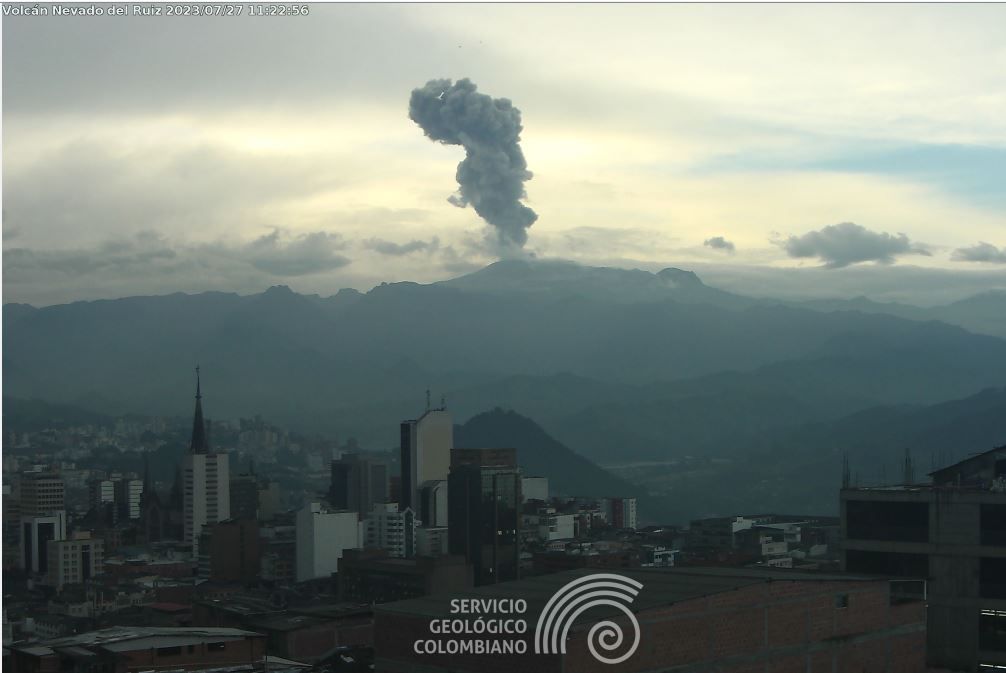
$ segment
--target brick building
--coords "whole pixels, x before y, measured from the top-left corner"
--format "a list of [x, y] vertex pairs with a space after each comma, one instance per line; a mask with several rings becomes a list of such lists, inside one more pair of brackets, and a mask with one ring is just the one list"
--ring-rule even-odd
[[[864, 576], [811, 574], [763, 569], [672, 568], [619, 570], [619, 574], [641, 582], [642, 588], [629, 607], [640, 626], [639, 648], [617, 667], [595, 660], [587, 646], [588, 633], [603, 619], [615, 621], [627, 635], [633, 632], [627, 618], [614, 608], [597, 607], [578, 615], [569, 631], [566, 654], [534, 654], [534, 627], [548, 600], [569, 581], [593, 574], [583, 569], [478, 588], [470, 592], [379, 605], [375, 609], [375, 670], [382, 673], [434, 672], [523, 673], [672, 671], [679, 673], [714, 671], [721, 673], [917, 673], [925, 670], [925, 606], [921, 601], [899, 600], [887, 580]], [[475, 637], [432, 634], [431, 621], [458, 617], [450, 612], [450, 600], [456, 598], [506, 598], [526, 600], [528, 629], [524, 635], [503, 637], [525, 639], [527, 647], [525, 654], [418, 654], [415, 647], [416, 640]]]

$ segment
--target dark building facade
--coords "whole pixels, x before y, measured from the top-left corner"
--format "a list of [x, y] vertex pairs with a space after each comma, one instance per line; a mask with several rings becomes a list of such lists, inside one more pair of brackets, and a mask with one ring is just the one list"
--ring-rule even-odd
[[451, 454], [451, 466], [448, 481], [448, 542], [450, 553], [464, 557], [472, 567], [476, 586], [518, 579], [520, 567], [521, 482], [521, 474], [516, 465], [516, 449], [454, 449]]
[[204, 527], [205, 539], [200, 545], [208, 559], [207, 577], [213, 581], [234, 582], [253, 584], [258, 581], [261, 569], [261, 549], [258, 520], [252, 519], [230, 519]]
[[927, 653], [930, 665], [968, 671], [1006, 667], [1006, 445], [932, 473], [932, 483], [875, 488], [844, 488], [841, 494], [844, 571], [889, 575], [893, 577], [927, 579], [928, 624]]
[[336, 509], [355, 511], [362, 516], [370, 512], [375, 504], [388, 501], [389, 492], [388, 483], [388, 465], [386, 461], [359, 453], [346, 453], [340, 458], [331, 462], [331, 484], [329, 498], [331, 506]]
[[251, 473], [237, 475], [231, 478], [229, 495], [230, 503], [230, 515], [232, 519], [250, 519], [254, 520], [258, 518], [260, 506], [259, 499], [259, 485], [257, 476]]

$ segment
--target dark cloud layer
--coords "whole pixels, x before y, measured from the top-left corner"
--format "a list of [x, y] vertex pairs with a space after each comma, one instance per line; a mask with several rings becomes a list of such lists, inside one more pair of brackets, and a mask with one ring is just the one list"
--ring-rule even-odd
[[404, 256], [415, 252], [436, 250], [439, 246], [439, 238], [433, 237], [430, 241], [418, 240], [413, 240], [406, 243], [402, 244], [377, 238], [366, 239], [363, 243], [364, 247], [384, 255], [395, 256]]
[[3, 251], [4, 282], [15, 281], [21, 283], [44, 276], [63, 278], [64, 282], [77, 280], [96, 275], [114, 276], [126, 281], [138, 274], [163, 275], [183, 274], [194, 267], [213, 267], [217, 264], [222, 274], [237, 269], [246, 275], [257, 270], [272, 277], [296, 277], [334, 270], [349, 265], [350, 259], [338, 253], [347, 245], [338, 235], [325, 232], [292, 235], [278, 229], [249, 243], [234, 245], [221, 242], [192, 245], [174, 244], [157, 232], [145, 231], [131, 237], [102, 243], [90, 248], [54, 249], [11, 248]]
[[350, 259], [336, 252], [344, 249], [346, 245], [339, 235], [325, 232], [315, 232], [281, 240], [281, 231], [277, 229], [270, 234], [261, 237], [236, 251], [238, 259], [245, 257], [254, 267], [276, 276], [300, 276], [334, 270], [350, 264]]
[[994, 245], [986, 242], [980, 242], [974, 246], [959, 248], [954, 251], [951, 258], [957, 261], [976, 262], [999, 264], [1006, 264], [1006, 247], [1001, 249]]
[[444, 144], [464, 146], [467, 156], [458, 166], [456, 177], [460, 190], [448, 200], [460, 208], [470, 204], [485, 221], [495, 227], [501, 252], [509, 249], [520, 248], [527, 242], [527, 229], [537, 220], [537, 214], [520, 201], [526, 198], [524, 183], [532, 177], [519, 144], [522, 127], [520, 111], [506, 98], [495, 99], [477, 92], [477, 86], [466, 78], [453, 83], [448, 79], [430, 80], [424, 87], [413, 90], [410, 100], [409, 114], [429, 138]]
[[715, 236], [704, 241], [704, 246], [718, 250], [722, 250], [731, 253], [735, 251], [735, 244], [721, 236]]
[[839, 268], [863, 262], [874, 262], [882, 264], [892, 264], [898, 256], [912, 254], [931, 255], [924, 247], [914, 243], [903, 233], [892, 235], [885, 232], [873, 232], [860, 225], [850, 222], [845, 222], [827, 226], [817, 231], [812, 231], [800, 236], [792, 236], [776, 242], [793, 258], [820, 258], [828, 268]]

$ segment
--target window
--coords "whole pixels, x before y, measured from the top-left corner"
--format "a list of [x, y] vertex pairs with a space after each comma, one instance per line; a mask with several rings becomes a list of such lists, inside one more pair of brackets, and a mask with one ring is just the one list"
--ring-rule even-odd
[[849, 607], [849, 595], [844, 593], [836, 594], [834, 604], [836, 609], [844, 609]]
[[979, 619], [979, 649], [983, 651], [1006, 652], [1006, 611], [992, 610], [982, 610]]
[[226, 642], [213, 642], [207, 644], [207, 651], [222, 651], [226, 649]]
[[182, 652], [182, 648], [179, 646], [175, 646], [171, 647], [165, 647], [157, 648], [156, 653], [157, 657], [163, 657], [180, 655]]

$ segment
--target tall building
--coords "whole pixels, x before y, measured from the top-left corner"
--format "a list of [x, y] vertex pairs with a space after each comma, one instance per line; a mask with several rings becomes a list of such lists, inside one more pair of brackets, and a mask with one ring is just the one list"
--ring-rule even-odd
[[427, 391], [427, 411], [417, 419], [402, 422], [400, 428], [401, 473], [399, 506], [403, 509], [411, 508], [415, 511], [419, 511], [420, 501], [420, 488], [425, 481], [447, 480], [451, 462], [451, 452], [453, 448], [453, 424], [452, 417], [443, 404], [439, 409], [431, 409], [429, 403], [429, 394]]
[[22, 475], [20, 487], [21, 491], [21, 512], [23, 516], [41, 516], [53, 512], [65, 510], [65, 482], [58, 474], [43, 472], [28, 472]]
[[463, 555], [472, 566], [476, 586], [517, 579], [519, 575], [520, 560], [521, 490], [521, 475], [516, 463], [516, 449], [454, 449], [451, 455], [452, 461], [449, 478], [448, 525], [449, 530], [448, 543], [451, 554]]
[[141, 504], [144, 482], [138, 479], [131, 479], [117, 474], [107, 479], [94, 480], [89, 483], [89, 493], [91, 507], [98, 511], [108, 524], [129, 519], [139, 519], [141, 514]]
[[48, 541], [47, 566], [47, 583], [59, 592], [67, 584], [83, 583], [103, 571], [104, 540], [97, 538], [92, 538], [89, 532], [77, 532], [69, 539]]
[[307, 505], [296, 513], [296, 580], [300, 582], [327, 577], [337, 571], [339, 558], [343, 555], [343, 550], [361, 547], [361, 523], [356, 512], [330, 510], [315, 502]]
[[21, 516], [21, 551], [19, 567], [30, 573], [47, 573], [48, 566], [49, 541], [66, 539], [67, 528], [65, 511], [54, 511], [44, 515], [32, 516]]
[[183, 494], [184, 510], [183, 535], [185, 543], [193, 545], [193, 557], [198, 558], [198, 548], [199, 536], [204, 525], [230, 519], [229, 464], [227, 453], [214, 453], [209, 444], [201, 402], [201, 385], [197, 366], [197, 390], [192, 435], [189, 452], [185, 456], [183, 462], [184, 488]]
[[329, 495], [330, 504], [336, 509], [355, 511], [364, 516], [372, 510], [375, 504], [388, 502], [388, 463], [376, 457], [354, 452], [345, 454], [340, 458], [331, 462], [331, 483]]
[[135, 520], [140, 518], [140, 507], [142, 498], [143, 486], [143, 481], [138, 479], [130, 478], [121, 478], [114, 481], [115, 500], [119, 518], [124, 520], [125, 519]]
[[926, 591], [927, 607], [927, 658], [930, 666], [955, 670], [988, 670], [1006, 667], [1006, 445], [931, 473], [931, 483], [868, 488], [844, 488], [841, 493], [841, 522], [843, 539], [843, 571], [891, 576], [907, 580], [928, 579]]
[[419, 500], [420, 508], [418, 514], [424, 527], [442, 527], [447, 525], [448, 505], [448, 480], [430, 480], [422, 484], [419, 492], [420, 496]]
[[392, 557], [401, 558], [412, 558], [416, 553], [416, 532], [417, 522], [415, 514], [410, 507], [400, 511], [396, 503], [383, 503], [374, 506], [365, 522], [366, 532], [365, 546], [387, 550]]

